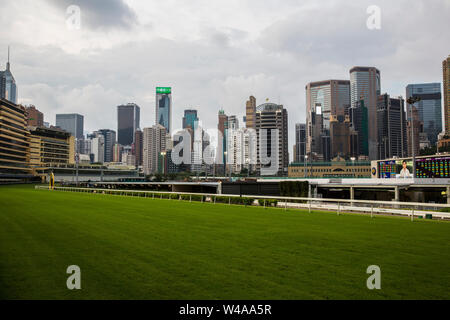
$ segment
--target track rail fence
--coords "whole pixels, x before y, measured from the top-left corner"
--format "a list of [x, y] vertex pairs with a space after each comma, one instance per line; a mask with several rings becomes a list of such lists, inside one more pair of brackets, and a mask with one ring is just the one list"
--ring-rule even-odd
[[[352, 212], [368, 214], [372, 217], [376, 214], [395, 215], [409, 216], [412, 221], [416, 218], [429, 218], [450, 220], [450, 212], [441, 212], [442, 208], [450, 211], [450, 204], [421, 203], [415, 202], [378, 201], [370, 200], [334, 199], [273, 196], [238, 195], [224, 194], [193, 193], [158, 191], [132, 190], [107, 189], [97, 188], [62, 187], [54, 187], [54, 190], [62, 191], [125, 196], [142, 197], [156, 199], [169, 199], [177, 201], [195, 201], [215, 203], [257, 205], [265, 207], [269, 207], [273, 206], [286, 209], [302, 209], [312, 213], [313, 210], [330, 211], [335, 211], [338, 215], [344, 212]], [[48, 186], [35, 186], [35, 189], [50, 190]], [[251, 202], [239, 201], [238, 197], [243, 200], [248, 200]]]

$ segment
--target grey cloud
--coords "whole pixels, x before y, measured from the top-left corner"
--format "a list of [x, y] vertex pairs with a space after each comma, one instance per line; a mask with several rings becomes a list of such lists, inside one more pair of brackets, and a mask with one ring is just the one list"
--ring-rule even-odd
[[137, 16], [135, 12], [122, 0], [46, 0], [52, 5], [59, 8], [65, 12], [66, 8], [71, 5], [76, 5], [80, 7], [81, 13], [82, 24], [94, 29], [113, 29], [118, 28], [129, 29], [138, 23]]

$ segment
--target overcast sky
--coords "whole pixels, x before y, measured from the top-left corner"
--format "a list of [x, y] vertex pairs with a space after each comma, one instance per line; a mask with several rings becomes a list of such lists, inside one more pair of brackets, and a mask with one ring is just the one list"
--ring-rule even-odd
[[[227, 114], [237, 114], [241, 121], [245, 111], [245, 102], [250, 95], [255, 95], [258, 105], [266, 100], [282, 104], [288, 109], [290, 150], [294, 142], [294, 123], [305, 121], [305, 86], [308, 82], [329, 79], [349, 79], [349, 69], [354, 65], [374, 66], [380, 69], [382, 90], [394, 96], [404, 95], [407, 83], [442, 82], [442, 62], [450, 53], [450, 0], [392, 0], [388, 1], [286, 0], [183, 0], [109, 0], [105, 1], [73, 0], [0, 0], [0, 68], [4, 69], [7, 57], [7, 46], [11, 44], [11, 68], [17, 82], [19, 103], [33, 104], [44, 113], [46, 121], [54, 125], [56, 113], [79, 113], [84, 115], [85, 133], [101, 128], [116, 129], [116, 105], [135, 101], [141, 108], [141, 128], [154, 125], [155, 86], [171, 86], [173, 94], [172, 128], [180, 127], [184, 108], [197, 108], [204, 127], [217, 127], [217, 112], [222, 107]], [[369, 30], [366, 25], [369, 15], [366, 11], [371, 4], [381, 8], [381, 30]], [[67, 27], [66, 21], [70, 16], [66, 11], [70, 4], [78, 5], [81, 10], [81, 29], [74, 30]]]

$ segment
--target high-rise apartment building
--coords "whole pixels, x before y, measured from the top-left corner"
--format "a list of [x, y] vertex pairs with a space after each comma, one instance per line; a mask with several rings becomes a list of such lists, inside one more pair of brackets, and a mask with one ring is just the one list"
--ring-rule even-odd
[[[266, 103], [257, 107], [256, 111], [255, 126], [257, 134], [257, 171], [259, 171], [261, 175], [277, 175], [282, 176], [287, 175], [289, 161], [288, 142], [288, 119], [287, 110], [281, 105], [270, 103]], [[270, 159], [274, 159], [275, 163], [264, 163]], [[277, 168], [277, 172], [273, 172], [273, 168]], [[275, 146], [271, 144], [275, 142]], [[278, 134], [278, 139], [275, 138]], [[275, 154], [272, 153], [273, 150]]]
[[78, 114], [56, 114], [56, 120], [55, 125], [60, 128], [70, 133], [77, 139], [82, 139], [84, 136], [84, 118], [82, 115]]
[[171, 114], [172, 104], [171, 87], [156, 87], [156, 113], [155, 122], [160, 125], [167, 129], [167, 133], [171, 133]]
[[377, 140], [379, 141], [378, 150], [379, 154], [378, 159], [384, 159], [396, 157], [407, 157], [407, 151], [406, 122], [406, 116], [404, 108], [404, 100], [400, 97], [396, 99], [391, 97], [387, 94], [383, 94], [378, 97], [377, 102], [377, 120], [378, 136]]
[[131, 146], [134, 142], [135, 134], [136, 130], [140, 127], [140, 110], [139, 106], [133, 103], [127, 103], [129, 104], [117, 106], [117, 121], [118, 125], [117, 134], [118, 143], [124, 146]]
[[17, 103], [17, 88], [16, 83], [14, 77], [11, 72], [10, 68], [9, 53], [9, 46], [8, 49], [8, 60], [6, 65], [6, 69], [4, 71], [0, 71], [0, 99], [5, 99], [15, 104]]
[[255, 129], [256, 109], [256, 100], [254, 96], [250, 96], [248, 101], [246, 101], [246, 117], [245, 115], [246, 123], [246, 127], [249, 128]]
[[420, 119], [419, 112], [416, 106], [412, 106], [411, 108], [407, 109], [406, 113], [407, 123], [407, 144], [408, 156], [417, 155], [419, 155], [420, 150], [421, 138], [421, 133], [423, 133], [423, 123]]
[[[436, 144], [438, 135], [442, 132], [442, 110], [441, 87], [441, 83], [425, 83], [423, 84], [409, 84], [406, 88], [406, 100], [412, 97], [417, 97], [421, 99], [420, 101], [415, 103], [414, 105], [417, 109], [419, 118], [423, 123], [423, 130], [432, 146]], [[407, 110], [410, 110], [410, 105], [407, 103]], [[409, 112], [408, 117], [409, 119]]]
[[25, 107], [26, 112], [27, 116], [27, 125], [30, 126], [40, 127], [44, 127], [44, 117], [43, 113], [38, 110], [34, 105], [30, 105]]
[[104, 153], [105, 149], [105, 145], [104, 147], [105, 141], [104, 136], [100, 134], [96, 135], [94, 134], [91, 138], [90, 136], [91, 145], [90, 158], [92, 163], [104, 163], [105, 161]]
[[330, 156], [330, 148], [334, 138], [330, 134], [330, 120], [332, 116], [340, 122], [344, 121], [350, 107], [350, 82], [347, 80], [327, 80], [325, 81], [312, 82], [306, 85], [306, 103], [307, 117], [306, 121], [307, 129], [307, 137], [306, 154], [311, 156], [312, 159], [328, 161]]
[[377, 68], [371, 67], [361, 67], [357, 66], [352, 68], [350, 71], [351, 103], [352, 107], [356, 105], [357, 101], [364, 100], [364, 104], [368, 111], [368, 136], [369, 158], [370, 160], [377, 159], [378, 155], [377, 140], [378, 135], [377, 124], [377, 101], [378, 97], [381, 93], [381, 83], [380, 72]]
[[444, 101], [443, 105], [444, 109], [444, 114], [445, 134], [446, 136], [450, 136], [450, 55], [442, 62], [443, 68], [443, 83]]
[[167, 131], [165, 127], [159, 124], [158, 124], [151, 127], [143, 129], [143, 170], [146, 175], [157, 173], [158, 171], [159, 164], [161, 153], [166, 151], [166, 135]]
[[293, 162], [297, 163], [305, 161], [306, 149], [307, 132], [306, 127], [307, 129], [306, 124], [302, 123], [299, 123], [295, 124], [295, 144], [293, 150]]
[[135, 164], [137, 167], [142, 165], [143, 161], [143, 132], [139, 129], [137, 129], [135, 133], [134, 146], [133, 144], [134, 149], [133, 149], [135, 157], [136, 162]]

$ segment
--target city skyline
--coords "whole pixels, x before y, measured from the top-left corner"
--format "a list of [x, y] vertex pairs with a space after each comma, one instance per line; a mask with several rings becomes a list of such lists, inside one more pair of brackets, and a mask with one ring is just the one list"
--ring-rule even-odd
[[[449, 54], [445, 34], [436, 31], [449, 24], [446, 19], [450, 10], [447, 2], [433, 3], [420, 1], [408, 11], [409, 21], [423, 21], [419, 26], [408, 21], [399, 26], [397, 20], [403, 12], [404, 3], [378, 2], [382, 13], [381, 30], [369, 30], [366, 26], [368, 1], [362, 1], [355, 4], [345, 4], [328, 1], [318, 4], [311, 2], [276, 4], [272, 2], [261, 5], [257, 3], [218, 2], [211, 5], [217, 10], [208, 10], [208, 17], [198, 10], [199, 3], [186, 7], [169, 3], [159, 9], [153, 4], [113, 1], [109, 8], [80, 1], [82, 24], [80, 30], [65, 30], [67, 1], [49, 1], [31, 6], [22, 6], [21, 13], [6, 2], [4, 12], [9, 12], [1, 22], [3, 29], [11, 32], [0, 34], [2, 70], [6, 61], [7, 47], [11, 43], [11, 68], [19, 87], [19, 103], [33, 104], [51, 120], [55, 114], [77, 112], [86, 116], [85, 133], [94, 131], [100, 127], [116, 128], [113, 107], [131, 101], [141, 106], [141, 128], [155, 124], [153, 108], [155, 99], [153, 88], [163, 83], [171, 86], [174, 91], [172, 120], [177, 127], [185, 109], [195, 105], [203, 122], [208, 123], [214, 120], [219, 109], [223, 109], [229, 114], [237, 114], [241, 120], [245, 112], [245, 102], [251, 94], [257, 98], [257, 106], [269, 98], [271, 102], [283, 104], [289, 112], [289, 141], [294, 141], [295, 123], [305, 122], [304, 86], [309, 82], [327, 79], [348, 79], [348, 70], [355, 65], [374, 66], [382, 72], [382, 93], [405, 96], [405, 86], [410, 83], [442, 82], [441, 61]], [[31, 21], [38, 35], [32, 38], [17, 22], [31, 9], [35, 13], [37, 8], [42, 12]], [[184, 10], [190, 13], [191, 19], [180, 19]], [[231, 13], [238, 9], [239, 13], [235, 18]], [[318, 30], [318, 21], [325, 21]], [[432, 43], [434, 48], [432, 52], [427, 49]], [[169, 9], [171, 16], [163, 15]], [[186, 22], [181, 26], [175, 20]]]

